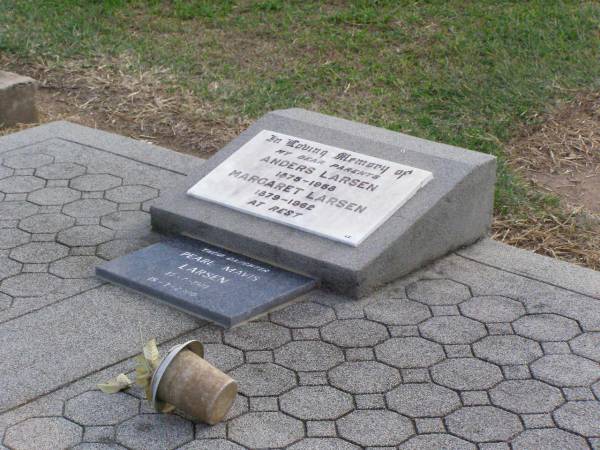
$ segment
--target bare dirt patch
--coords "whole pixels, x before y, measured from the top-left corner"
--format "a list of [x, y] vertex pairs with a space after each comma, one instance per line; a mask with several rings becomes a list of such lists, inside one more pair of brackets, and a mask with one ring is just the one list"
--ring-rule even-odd
[[496, 216], [494, 226], [494, 238], [516, 246], [600, 270], [600, 93], [595, 92], [581, 95], [572, 102], [558, 106], [546, 116], [539, 126], [524, 130], [521, 136], [510, 143], [507, 149], [510, 164], [533, 188], [555, 195], [560, 201], [560, 209], [549, 210], [542, 214], [533, 211], [524, 215], [522, 211], [514, 215]]
[[542, 189], [559, 197], [572, 208], [582, 207], [592, 213], [600, 214], [600, 92], [586, 95], [581, 95], [578, 99], [555, 110], [541, 126], [528, 132], [508, 147], [512, 166], [521, 173], [534, 184]]
[[[218, 149], [248, 125], [245, 121], [234, 118], [222, 119], [213, 114], [213, 106], [200, 100], [197, 95], [176, 86], [174, 78], [166, 69], [156, 69], [152, 71], [140, 71], [134, 63], [125, 59], [96, 61], [95, 63], [76, 61], [58, 65], [45, 62], [18, 63], [0, 54], [0, 66], [33, 78], [40, 82], [37, 100], [41, 123], [57, 120], [66, 120], [157, 144], [183, 152], [205, 157]], [[22, 126], [7, 130], [1, 130], [1, 135], [27, 126]]]

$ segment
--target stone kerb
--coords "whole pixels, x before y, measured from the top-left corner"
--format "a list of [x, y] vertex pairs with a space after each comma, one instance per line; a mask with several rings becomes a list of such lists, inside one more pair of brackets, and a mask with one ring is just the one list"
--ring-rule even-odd
[[0, 70], [0, 127], [6, 127], [14, 125], [18, 123], [29, 123], [36, 122], [38, 117], [35, 102], [35, 94], [37, 87], [36, 81], [30, 78], [13, 73]]

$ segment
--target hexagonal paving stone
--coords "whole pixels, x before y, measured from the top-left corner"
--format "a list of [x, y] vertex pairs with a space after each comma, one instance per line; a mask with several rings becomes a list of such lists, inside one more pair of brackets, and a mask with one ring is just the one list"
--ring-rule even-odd
[[581, 356], [586, 357], [600, 363], [600, 332], [589, 332], [576, 337], [569, 343], [573, 352]]
[[498, 367], [492, 364], [473, 358], [452, 358], [444, 361], [434, 366], [431, 370], [432, 377], [435, 382], [453, 389], [466, 390], [478, 390], [487, 389], [495, 385], [503, 379], [502, 373]]
[[432, 305], [454, 305], [463, 302], [471, 297], [469, 289], [464, 285], [451, 280], [440, 279], [438, 280], [423, 280], [412, 283], [407, 288], [407, 295], [409, 299], [418, 301], [425, 304]]
[[555, 411], [554, 417], [559, 427], [563, 428], [588, 437], [595, 437], [600, 436], [600, 404], [596, 401], [578, 401], [576, 402], [568, 402]]
[[600, 365], [592, 361], [575, 355], [564, 354], [558, 355], [547, 355], [534, 362], [531, 366], [532, 373], [534, 377], [553, 385], [560, 387], [577, 386], [586, 386], [591, 384], [595, 381], [600, 378]]
[[105, 261], [94, 256], [70, 256], [58, 261], [52, 263], [49, 268], [49, 272], [54, 274], [63, 278], [86, 278], [94, 276], [96, 266], [104, 262]]
[[211, 439], [207, 440], [197, 440], [178, 448], [178, 450], [209, 450], [245, 450], [244, 448], [232, 442], [228, 441], [224, 439]]
[[596, 398], [600, 398], [600, 381], [598, 382], [597, 382], [593, 385], [592, 386], [592, 390], [596, 397]]
[[0, 179], [5, 178], [12, 175], [14, 172], [15, 171], [11, 168], [0, 166]]
[[224, 332], [224, 342], [242, 350], [258, 350], [273, 349], [282, 345], [291, 340], [291, 335], [289, 330], [280, 326], [267, 322], [250, 322]]
[[18, 175], [5, 178], [0, 181], [0, 191], [7, 193], [26, 193], [34, 191], [41, 188], [45, 185], [45, 180], [32, 176], [26, 176], [28, 175], [20, 176]]
[[568, 340], [581, 333], [580, 327], [574, 320], [554, 314], [533, 314], [521, 318], [514, 322], [513, 327], [516, 333], [522, 336], [541, 341], [555, 341]]
[[461, 406], [460, 400], [457, 394], [453, 391], [444, 387], [429, 383], [412, 383], [408, 384], [402, 384], [386, 394], [386, 398], [389, 408], [399, 413], [413, 417], [422, 417], [443, 416], [451, 412]]
[[10, 254], [11, 257], [16, 260], [23, 263], [48, 263], [65, 257], [69, 251], [68, 247], [54, 242], [32, 242], [13, 249]]
[[585, 440], [581, 437], [571, 433], [558, 429], [542, 429], [526, 430], [518, 436], [512, 441], [512, 449], [517, 450], [559, 449], [578, 450], [585, 450], [589, 448]]
[[127, 450], [126, 448], [118, 444], [113, 443], [89, 442], [85, 442], [79, 444], [72, 448], [72, 450], [119, 450], [124, 449], [122, 450]]
[[398, 370], [381, 363], [374, 361], [362, 361], [358, 362], [346, 362], [330, 370], [328, 375], [332, 385], [349, 392], [357, 394], [364, 393], [375, 393], [384, 392], [398, 385], [401, 381], [400, 375]]
[[2, 229], [0, 233], [0, 249], [8, 249], [13, 248], [26, 243], [30, 240], [30, 235], [27, 233], [18, 229], [12, 228], [7, 229]]
[[332, 308], [321, 305], [311, 302], [304, 302], [291, 305], [281, 310], [271, 313], [270, 317], [272, 321], [278, 324], [292, 328], [318, 327], [335, 320], [335, 315]]
[[233, 420], [229, 424], [229, 438], [238, 443], [248, 448], [266, 448], [283, 447], [296, 441], [304, 436], [304, 427], [302, 422], [298, 420], [278, 412], [257, 412], [250, 413]]
[[227, 372], [244, 363], [244, 356], [242, 351], [223, 344], [204, 344], [204, 350], [205, 354], [204, 357], [207, 361], [221, 370]]
[[288, 447], [288, 450], [359, 450], [359, 447], [341, 439], [333, 438], [306, 438]]
[[106, 198], [119, 203], [139, 203], [158, 197], [159, 193], [157, 189], [142, 185], [126, 185], [110, 189], [106, 193]]
[[552, 411], [564, 402], [562, 395], [559, 389], [555, 388], [537, 380], [511, 380], [504, 381], [490, 391], [490, 395], [492, 403], [505, 409], [518, 413], [546, 413]]
[[141, 211], [118, 211], [102, 217], [101, 224], [106, 227], [116, 230], [127, 230], [146, 227], [150, 226], [150, 216], [148, 213]]
[[39, 205], [61, 205], [69, 203], [80, 198], [81, 193], [67, 187], [47, 187], [28, 194], [28, 201], [32, 202]]
[[64, 206], [63, 211], [66, 214], [73, 217], [99, 217], [110, 213], [116, 211], [117, 207], [117, 204], [103, 199], [81, 199]]
[[34, 450], [64, 448], [69, 448], [79, 443], [82, 437], [83, 428], [61, 417], [42, 417], [40, 418], [30, 418], [9, 428], [6, 432], [4, 439], [4, 444], [15, 450]]
[[341, 350], [333, 345], [318, 341], [293, 341], [274, 351], [276, 362], [293, 370], [308, 371], [314, 371], [327, 370], [335, 366], [345, 360]]
[[0, 257], [0, 280], [19, 273], [22, 267], [21, 264], [6, 257]]
[[19, 227], [26, 231], [33, 233], [54, 233], [70, 227], [75, 223], [75, 219], [59, 213], [53, 213], [49, 214], [37, 214], [26, 218], [20, 221]]
[[543, 355], [543, 353], [539, 343], [523, 337], [514, 335], [503, 335], [499, 336], [488, 336], [473, 345], [474, 354], [478, 357], [498, 364], [509, 365], [525, 364], [533, 361]]
[[116, 428], [116, 440], [125, 446], [133, 449], [146, 450], [157, 450], [172, 449], [182, 445], [192, 440], [194, 431], [192, 423], [176, 415], [152, 414], [142, 414], [134, 417], [124, 422]]
[[4, 220], [17, 219], [21, 219], [30, 216], [34, 215], [39, 210], [39, 206], [33, 204], [28, 202], [22, 201], [16, 201], [14, 202], [0, 202], [0, 216]]
[[224, 419], [226, 421], [240, 416], [244, 414], [249, 411], [249, 399], [240, 395], [237, 395], [232, 405]]
[[369, 347], [383, 341], [389, 337], [386, 327], [375, 322], [361, 319], [352, 319], [350, 320], [341, 320], [335, 321], [325, 326], [321, 330], [321, 335], [324, 341], [332, 343], [341, 347]]
[[391, 411], [383, 410], [357, 410], [342, 418], [337, 421], [338, 432], [341, 437], [363, 446], [395, 446], [402, 442], [412, 435], [414, 431], [411, 421], [405, 417]]
[[444, 359], [445, 355], [442, 347], [438, 344], [419, 337], [407, 337], [405, 338], [394, 338], [376, 346], [375, 351], [378, 360], [399, 368], [407, 368], [428, 367]]
[[142, 248], [150, 245], [156, 241], [149, 239], [116, 239], [109, 242], [104, 243], [99, 246], [97, 251], [97, 255], [108, 260], [114, 259]]
[[82, 191], [105, 191], [117, 186], [121, 185], [122, 181], [120, 177], [108, 174], [87, 174], [75, 178], [70, 182], [70, 186], [75, 189]]
[[461, 316], [441, 316], [431, 318], [419, 325], [419, 329], [424, 337], [428, 338], [442, 344], [469, 344], [481, 338], [487, 334], [485, 327], [480, 322]]
[[137, 414], [139, 409], [139, 400], [129, 395], [122, 393], [118, 393], [110, 395], [105, 394], [100, 391], [88, 391], [73, 398], [66, 402], [64, 416], [84, 426], [115, 425]]
[[13, 299], [9, 296], [5, 294], [0, 292], [0, 311], [8, 308], [12, 305], [12, 301]]
[[281, 410], [286, 413], [297, 418], [307, 420], [335, 420], [353, 409], [353, 400], [352, 396], [329, 386], [302, 386], [293, 389], [280, 397], [279, 400]]
[[88, 246], [97, 245], [109, 241], [112, 237], [114, 233], [113, 231], [104, 227], [96, 225], [85, 225], [81, 226], [75, 226], [60, 232], [57, 237], [57, 241], [69, 246]]
[[240, 392], [246, 395], [253, 396], [261, 396], [278, 395], [296, 386], [296, 376], [292, 371], [272, 363], [250, 363], [239, 367], [231, 372], [230, 376], [238, 382]]
[[523, 430], [522, 424], [517, 415], [507, 412], [495, 407], [489, 406], [477, 406], [473, 407], [464, 407], [446, 417], [446, 422], [449, 431], [463, 438], [476, 442], [507, 441]]
[[399, 446], [399, 449], [404, 450], [432, 450], [436, 449], [451, 450], [476, 450], [476, 446], [469, 442], [449, 434], [438, 433], [436, 434], [431, 434], [415, 436]]
[[387, 299], [375, 302], [365, 307], [365, 311], [367, 318], [390, 325], [406, 325], [417, 324], [432, 316], [428, 307], [420, 303], [409, 300], [401, 299]]
[[46, 165], [37, 169], [35, 175], [49, 180], [70, 179], [85, 173], [86, 168], [76, 163], [67, 162], [65, 163], [57, 163]]
[[498, 296], [481, 296], [474, 297], [460, 305], [459, 308], [464, 315], [476, 320], [489, 323], [502, 322], [511, 322], [517, 319], [526, 313], [524, 306], [519, 302], [506, 297]]
[[3, 280], [0, 284], [0, 290], [14, 297], [34, 297], [46, 295], [63, 287], [63, 280], [47, 273], [23, 273]]
[[37, 168], [42, 166], [53, 162], [54, 158], [48, 155], [42, 154], [21, 153], [13, 156], [8, 156], [3, 160], [2, 164], [8, 167], [16, 169]]

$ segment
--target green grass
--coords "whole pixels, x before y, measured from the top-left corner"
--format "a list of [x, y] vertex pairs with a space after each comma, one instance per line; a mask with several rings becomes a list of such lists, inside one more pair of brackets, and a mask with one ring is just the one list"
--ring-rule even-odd
[[253, 119], [272, 109], [299, 106], [496, 155], [501, 159], [496, 200], [499, 213], [526, 204], [542, 208], [554, 200], [530, 194], [504, 166], [502, 148], [522, 126], [533, 122], [548, 106], [581, 90], [596, 89], [600, 83], [600, 4], [596, 2], [540, 0], [523, 1], [485, 0], [474, 1], [340, 0], [327, 2], [304, 0], [173, 0], [169, 1], [113, 0], [3, 0], [0, 4], [0, 50], [25, 58], [41, 57], [52, 60], [95, 60], [97, 56], [132, 57], [142, 68], [167, 67], [176, 75], [178, 83], [212, 105], [214, 116]]

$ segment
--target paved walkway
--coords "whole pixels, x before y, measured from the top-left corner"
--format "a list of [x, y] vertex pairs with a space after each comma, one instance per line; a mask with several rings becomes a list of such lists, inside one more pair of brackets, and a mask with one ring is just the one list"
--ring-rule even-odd
[[[64, 123], [56, 123], [0, 139], [0, 412], [0, 448], [60, 449], [74, 446], [79, 449], [237, 449], [244, 448], [351, 449], [363, 447], [414, 449], [600, 449], [600, 274], [488, 241], [451, 255], [359, 302], [318, 291], [263, 319], [226, 331], [93, 278], [94, 265], [158, 240], [150, 231], [148, 207], [161, 191], [177, 183], [198, 160], [141, 143]], [[111, 396], [96, 391], [96, 383], [133, 368], [131, 358], [140, 348], [139, 326], [145, 338], [158, 337], [163, 353], [173, 344], [195, 337], [206, 344], [207, 359], [239, 380], [241, 392], [226, 422], [210, 428], [178, 416], [154, 414], [136, 389]]]

